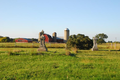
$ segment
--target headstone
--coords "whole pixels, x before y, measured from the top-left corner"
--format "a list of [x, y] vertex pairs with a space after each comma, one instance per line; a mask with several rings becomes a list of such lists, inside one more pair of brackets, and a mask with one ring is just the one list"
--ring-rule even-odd
[[93, 46], [92, 51], [97, 51], [98, 50], [97, 43], [97, 38], [95, 36], [93, 39]]
[[45, 40], [44, 33], [43, 29], [39, 34], [40, 45], [38, 49], [38, 51], [47, 51], [47, 49], [45, 45]]

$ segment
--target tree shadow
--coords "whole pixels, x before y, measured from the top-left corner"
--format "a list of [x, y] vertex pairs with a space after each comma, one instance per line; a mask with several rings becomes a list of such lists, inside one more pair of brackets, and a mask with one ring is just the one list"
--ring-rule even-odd
[[38, 53], [38, 55], [46, 55], [48, 54], [42, 53]]
[[112, 51], [120, 51], [120, 50], [109, 50]]
[[76, 55], [72, 53], [71, 52], [70, 56], [75, 57], [76, 57]]

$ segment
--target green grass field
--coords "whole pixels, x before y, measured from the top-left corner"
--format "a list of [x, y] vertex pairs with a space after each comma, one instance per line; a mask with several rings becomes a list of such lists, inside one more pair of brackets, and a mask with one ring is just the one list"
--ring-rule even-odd
[[[41, 43], [0, 43], [0, 48], [38, 48], [40, 44]], [[46, 47], [53, 48], [64, 48], [65, 47], [65, 43], [46, 43]]]
[[[64, 48], [48, 48], [48, 52], [40, 52], [42, 54], [36, 55], [32, 55], [39, 52], [37, 52], [37, 48], [0, 48], [0, 80], [120, 80], [120, 51], [118, 50], [111, 49], [111, 50], [106, 48], [104, 49], [99, 49], [99, 51], [83, 50], [78, 50], [78, 53], [74, 53], [74, 51], [73, 50], [69, 51], [72, 53], [69, 56], [65, 55], [66, 52]], [[9, 55], [8, 56], [9, 52], [11, 52], [15, 54], [16, 55]], [[101, 47], [103, 45], [97, 45]], [[48, 43], [47, 45], [49, 45]], [[103, 46], [105, 46], [104, 44]]]

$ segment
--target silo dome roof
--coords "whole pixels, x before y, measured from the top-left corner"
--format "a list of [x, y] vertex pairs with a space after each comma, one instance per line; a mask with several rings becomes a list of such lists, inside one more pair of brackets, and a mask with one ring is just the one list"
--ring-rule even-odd
[[65, 30], [69, 30], [67, 27]]

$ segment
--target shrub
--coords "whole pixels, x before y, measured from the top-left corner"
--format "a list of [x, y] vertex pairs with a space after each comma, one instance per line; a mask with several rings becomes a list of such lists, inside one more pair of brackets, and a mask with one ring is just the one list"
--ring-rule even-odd
[[38, 53], [31, 53], [31, 55], [38, 55]]
[[71, 49], [72, 50], [73, 50], [75, 54], [78, 53], [78, 49], [76, 47]]
[[11, 52], [8, 52], [8, 55], [15, 55]]
[[67, 47], [71, 48], [74, 47], [78, 48], [79, 49], [88, 49], [92, 48], [93, 44], [93, 42], [89, 37], [82, 34], [77, 34], [79, 35], [71, 35], [68, 40], [67, 43]]
[[19, 53], [8, 52], [8, 55], [19, 55]]
[[68, 50], [66, 50], [66, 54], [67, 56], [71, 55], [70, 51]]

